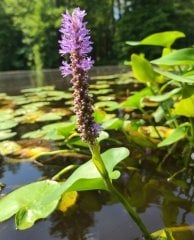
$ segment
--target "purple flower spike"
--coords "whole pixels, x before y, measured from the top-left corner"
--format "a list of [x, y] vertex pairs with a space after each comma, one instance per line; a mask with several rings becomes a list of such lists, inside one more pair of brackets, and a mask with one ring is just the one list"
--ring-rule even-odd
[[72, 75], [73, 77], [71, 81], [73, 85], [74, 107], [74, 111], [78, 118], [77, 123], [79, 132], [83, 141], [94, 145], [96, 139], [99, 134], [100, 128], [95, 122], [93, 117], [92, 100], [88, 93], [89, 92], [88, 73], [92, 66], [94, 62], [88, 54], [91, 52], [92, 48], [89, 34], [89, 30], [86, 29], [86, 25], [87, 23], [83, 21], [85, 15], [86, 15], [85, 11], [80, 10], [80, 8], [75, 8], [71, 15], [67, 10], [63, 17], [62, 22], [62, 26], [60, 30], [61, 34], [61, 40], [59, 41], [60, 47], [59, 53], [63, 56], [67, 53], [70, 57], [70, 63], [63, 61], [60, 68], [62, 76]]

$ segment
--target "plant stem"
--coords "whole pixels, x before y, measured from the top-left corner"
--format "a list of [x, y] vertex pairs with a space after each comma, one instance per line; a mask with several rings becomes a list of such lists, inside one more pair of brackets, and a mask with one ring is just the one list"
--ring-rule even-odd
[[127, 211], [128, 213], [139, 227], [141, 230], [146, 240], [152, 240], [152, 237], [151, 237], [149, 232], [144, 224], [138, 215], [134, 210], [123, 194], [114, 187], [107, 171], [104, 163], [101, 157], [100, 152], [100, 147], [98, 143], [96, 143], [92, 145], [90, 143], [90, 151], [91, 149], [93, 163], [94, 163], [97, 169], [101, 175], [107, 188], [122, 204]]
[[62, 169], [62, 170], [52, 177], [52, 180], [56, 180], [55, 181], [59, 179], [61, 176], [62, 175], [68, 172], [69, 171], [74, 169], [78, 167], [78, 165], [70, 165], [66, 167]]

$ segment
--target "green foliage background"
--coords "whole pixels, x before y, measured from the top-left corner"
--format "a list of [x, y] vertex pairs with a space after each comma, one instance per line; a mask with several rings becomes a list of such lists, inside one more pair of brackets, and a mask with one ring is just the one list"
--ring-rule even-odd
[[[61, 19], [61, 15], [66, 8], [71, 9], [78, 6], [87, 11], [87, 19], [94, 44], [93, 56], [97, 65], [108, 65], [121, 63], [130, 56], [131, 47], [125, 44], [125, 41], [140, 40], [150, 34], [156, 32], [171, 30], [177, 30], [185, 32], [187, 38], [178, 41], [177, 47], [192, 46], [194, 37], [194, 0], [189, 0], [185, 1], [179, 0], [87, 0], [35, 0], [31, 1], [27, 0], [1, 0], [0, 5], [0, 71], [22, 69], [31, 69], [54, 68], [58, 67], [60, 62], [60, 58], [58, 54], [58, 41], [59, 35], [58, 30], [60, 26]], [[148, 57], [156, 57], [159, 50], [150, 51], [150, 48], [141, 47], [134, 48], [136, 52], [144, 51]]]

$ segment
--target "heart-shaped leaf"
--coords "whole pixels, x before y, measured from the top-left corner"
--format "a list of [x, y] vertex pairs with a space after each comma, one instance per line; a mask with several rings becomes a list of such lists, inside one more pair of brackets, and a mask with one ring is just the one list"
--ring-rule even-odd
[[[16, 214], [16, 225], [18, 229], [26, 229], [32, 226], [36, 220], [47, 217], [57, 206], [62, 194], [65, 192], [78, 191], [98, 189], [102, 189], [107, 190], [106, 186], [104, 183], [104, 181], [91, 160], [84, 164], [74, 171], [72, 175], [63, 183], [59, 183], [54, 181], [47, 180], [45, 181], [41, 181], [29, 184], [14, 191], [4, 197], [0, 201], [0, 222], [4, 221]], [[114, 148], [108, 150], [101, 155], [105, 165], [110, 177], [114, 179], [118, 178], [120, 174], [118, 171], [113, 171], [114, 167], [121, 161], [129, 155], [129, 151], [125, 148]]]

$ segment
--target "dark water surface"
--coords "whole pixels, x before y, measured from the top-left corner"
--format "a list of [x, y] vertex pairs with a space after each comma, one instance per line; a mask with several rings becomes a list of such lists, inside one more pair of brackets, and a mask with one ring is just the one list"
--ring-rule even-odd
[[[65, 213], [56, 211], [45, 220], [40, 220], [30, 229], [23, 231], [15, 230], [14, 219], [9, 220], [0, 224], [0, 240], [141, 240], [141, 233], [135, 223], [131, 220], [122, 206], [104, 192], [99, 191], [81, 192], [75, 206]], [[183, 230], [179, 231], [175, 234], [177, 240], [194, 240], [194, 198], [193, 179], [189, 177], [181, 180], [182, 186], [178, 181], [173, 183], [168, 181], [166, 175], [155, 170], [152, 164], [145, 164], [146, 160], [154, 157], [155, 152], [146, 152], [141, 150], [138, 158], [131, 148], [132, 158], [136, 158], [135, 166], [140, 168], [138, 171], [134, 171], [124, 172], [122, 177], [119, 182], [118, 186], [129, 196], [131, 203], [137, 211], [151, 233], [165, 227], [183, 227]], [[3, 195], [21, 186], [45, 177], [54, 175], [61, 167], [54, 164], [40, 166], [35, 163], [23, 161], [16, 163], [9, 162], [2, 158], [0, 161], [0, 182], [6, 185], [0, 194]], [[39, 77], [35, 79], [35, 73], [24, 72], [20, 73], [6, 73], [0, 74], [0, 92], [6, 92], [9, 94], [18, 94], [21, 89], [31, 87], [54, 84], [58, 89], [62, 89], [65, 82], [61, 78], [58, 70], [54, 71], [45, 71], [43, 75], [39, 73]], [[120, 72], [120, 69], [113, 68], [103, 68], [94, 70], [93, 75], [102, 75]], [[143, 164], [139, 164], [140, 160]]]

